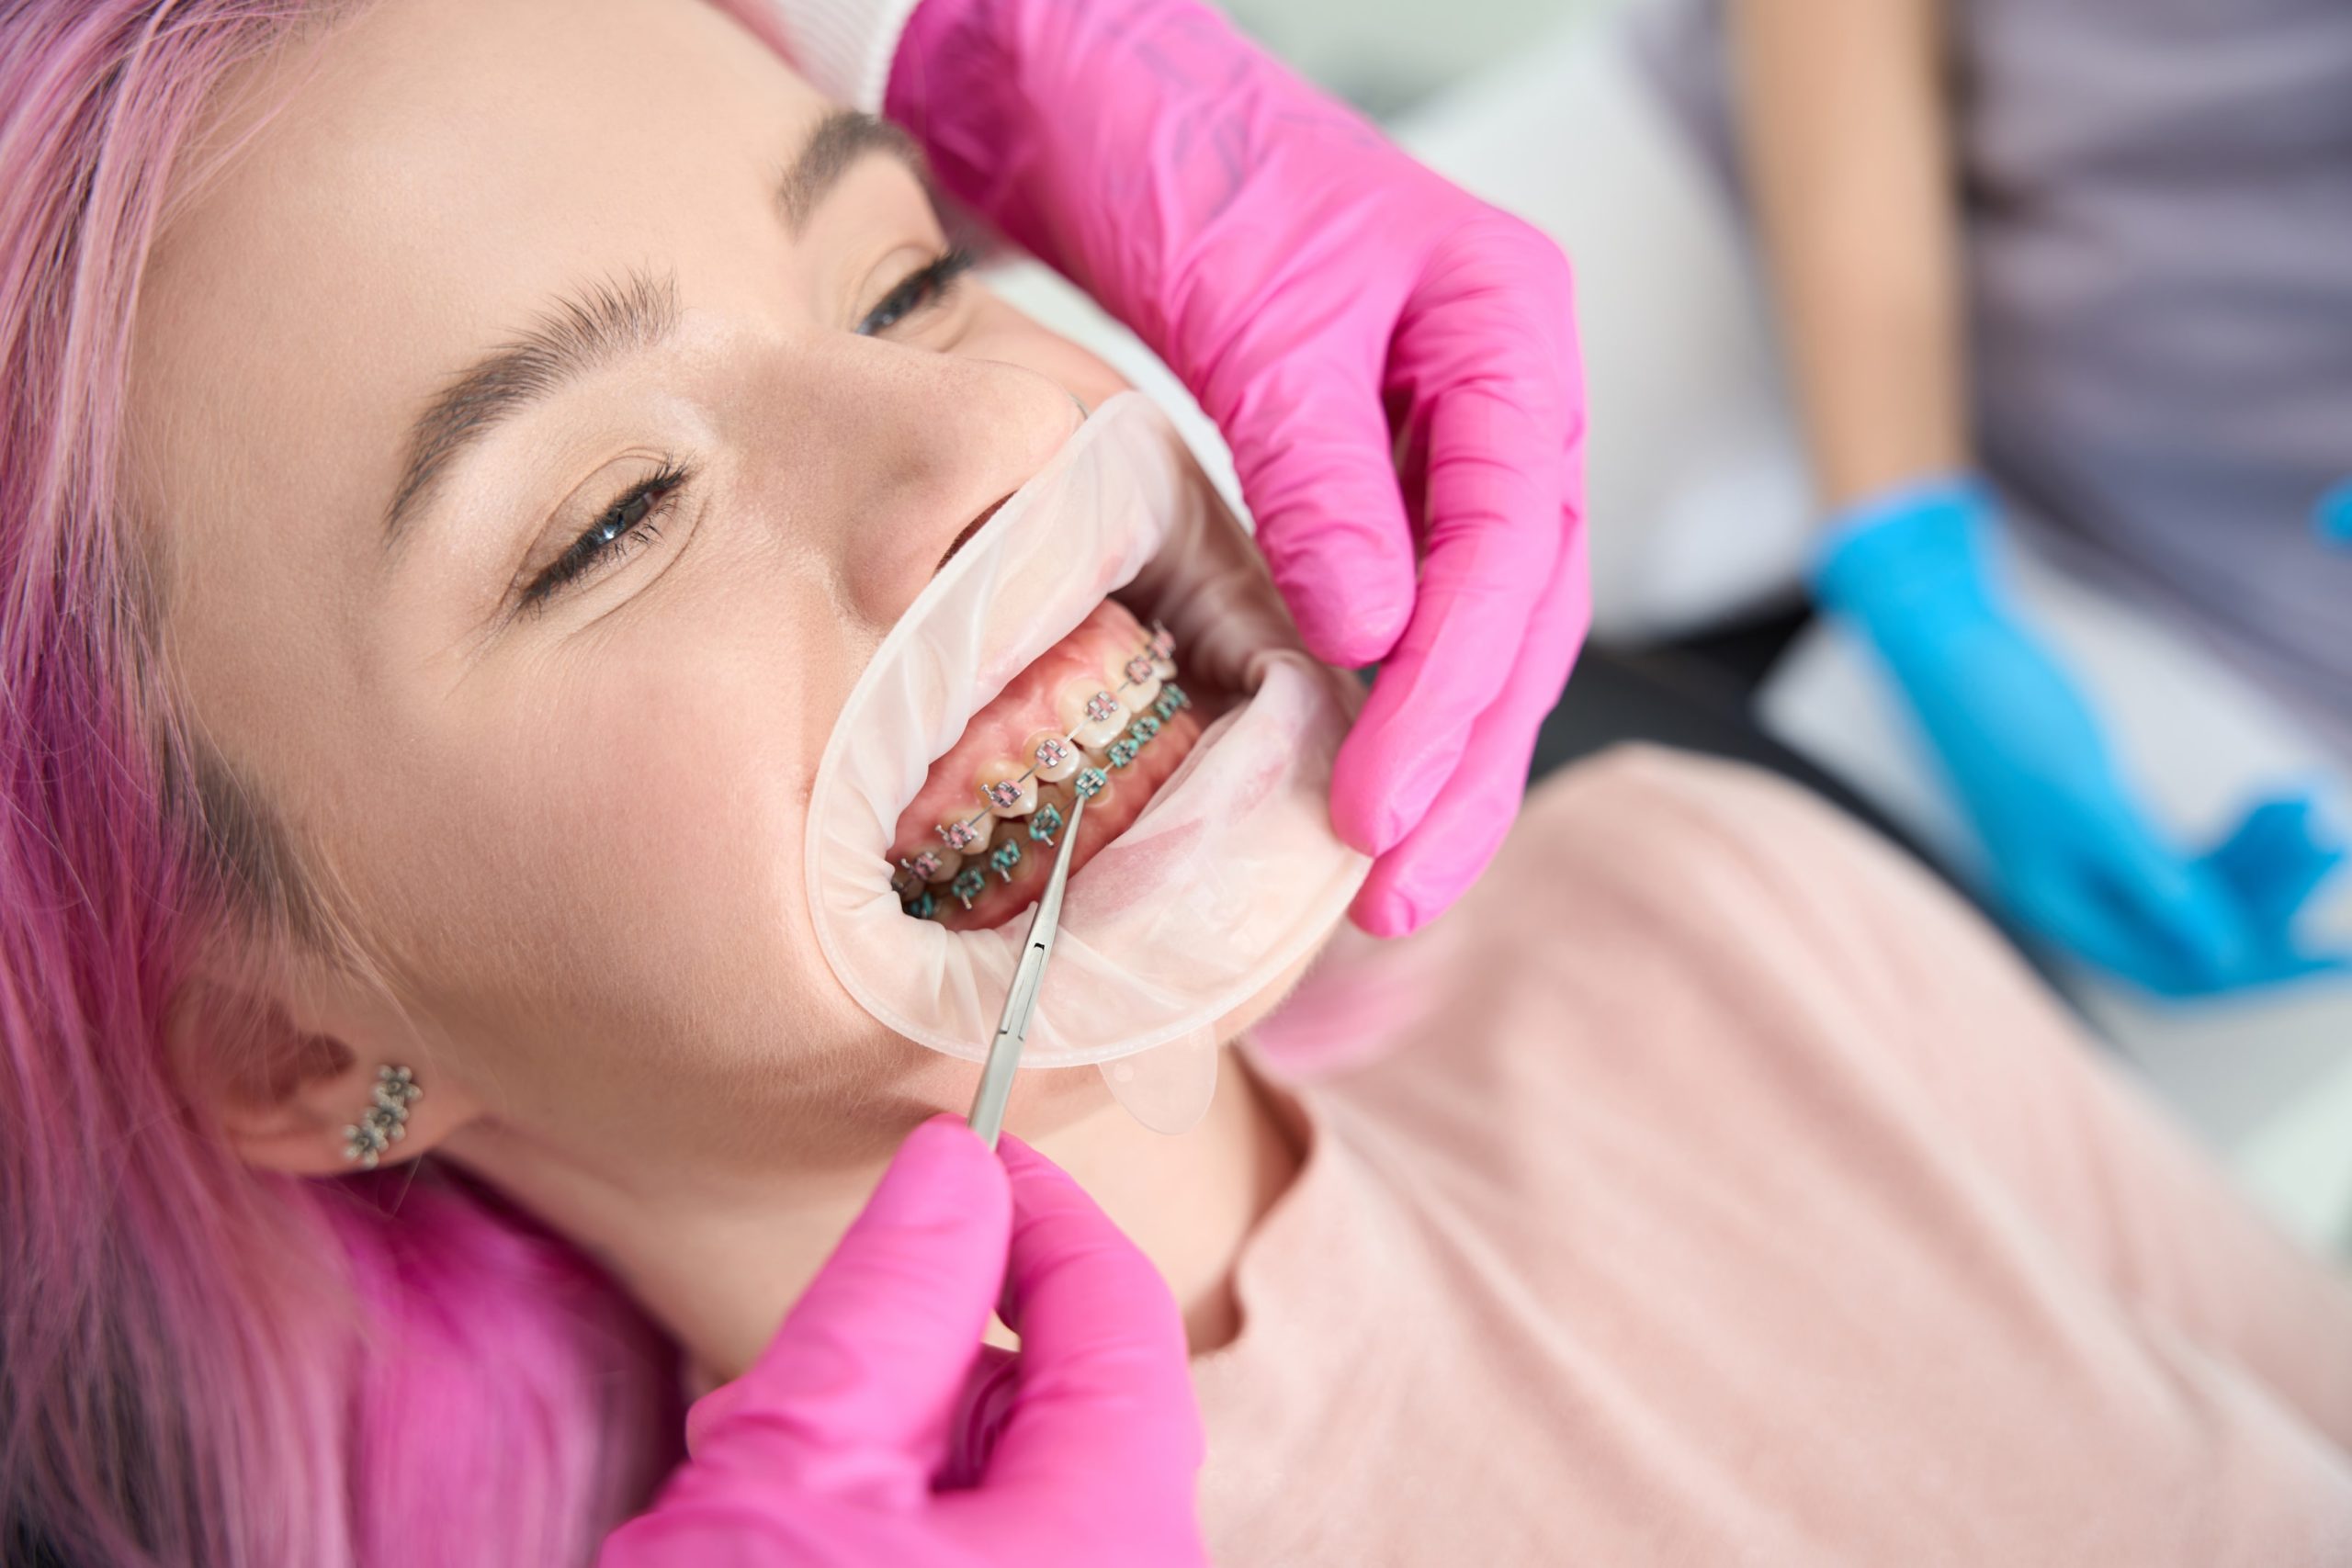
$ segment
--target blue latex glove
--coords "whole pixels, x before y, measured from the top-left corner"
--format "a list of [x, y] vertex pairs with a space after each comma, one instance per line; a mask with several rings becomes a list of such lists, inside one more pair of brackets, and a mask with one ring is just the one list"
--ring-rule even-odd
[[2170, 845], [2134, 803], [2079, 689], [2018, 617], [1997, 566], [1998, 529], [1984, 491], [1962, 479], [1903, 491], [1848, 514], [1823, 543], [1813, 567], [1816, 602], [1860, 628], [1896, 680], [1986, 852], [1995, 893], [2029, 931], [2155, 994], [2177, 997], [2227, 992], [2342, 966], [2345, 959], [2300, 947], [2291, 931], [2297, 914], [2345, 854], [2316, 833], [2311, 801], [2290, 796], [2258, 806], [2216, 850], [2196, 856]]
[[2313, 525], [2323, 539], [2341, 547], [2352, 547], [2352, 479], [2347, 479], [2324, 495], [2314, 509]]

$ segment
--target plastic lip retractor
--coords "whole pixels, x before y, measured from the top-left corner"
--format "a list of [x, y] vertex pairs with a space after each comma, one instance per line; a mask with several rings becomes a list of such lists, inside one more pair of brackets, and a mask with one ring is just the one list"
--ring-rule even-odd
[[1336, 927], [1370, 865], [1329, 828], [1329, 768], [1362, 691], [1305, 652], [1257, 549], [1157, 406], [1127, 392], [1102, 404], [1052, 458], [947, 560], [885, 637], [839, 713], [811, 789], [805, 864], [811, 923], [820, 952], [851, 998], [889, 1031], [953, 1057], [979, 1061], [1024, 948], [1014, 927], [956, 931], [905, 914], [891, 882], [898, 818], [978, 711], [1114, 592], [1173, 634], [1189, 674], [1233, 697], [1131, 824], [1069, 875], [1053, 964], [1035, 998], [1023, 1067], [1102, 1065], [1113, 1091], [1148, 1124], [1167, 1128], [1198, 1114], [1213, 1084], [1217, 1021], [1294, 971]]
[[1057, 933], [1072, 852], [1078, 840], [1078, 829], [1089, 798], [1082, 794], [1075, 797], [1050, 876], [1028, 923], [1023, 947], [982, 1073], [968, 1123], [991, 1150], [996, 1147], [1014, 1073], [1019, 1066], [1030, 1023]]

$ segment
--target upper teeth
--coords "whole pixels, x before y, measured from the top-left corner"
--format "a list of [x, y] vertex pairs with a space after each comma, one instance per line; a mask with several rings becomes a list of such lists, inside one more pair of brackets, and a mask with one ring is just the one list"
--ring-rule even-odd
[[980, 792], [990, 812], [997, 817], [1009, 818], [1026, 816], [1035, 808], [1037, 797], [1037, 786], [1033, 768], [1010, 777], [1001, 778], [981, 784]]
[[1163, 680], [1156, 671], [1155, 663], [1148, 650], [1133, 654], [1106, 669], [1106, 674], [1114, 682], [1118, 701], [1130, 716], [1142, 711], [1156, 698]]
[[1099, 750], [1116, 738], [1128, 717], [1128, 711], [1114, 694], [1107, 690], [1097, 689], [1083, 696], [1077, 705], [1078, 716], [1070, 730], [1069, 739], [1080, 747], [1091, 750]]
[[939, 824], [937, 831], [948, 849], [963, 853], [971, 853], [986, 847], [992, 834], [994, 818], [985, 810], [965, 819]]
[[927, 883], [942, 882], [953, 875], [962, 859], [962, 854], [953, 850], [925, 848], [903, 863], [917, 877]]
[[[1087, 753], [1108, 757], [1112, 767], [1125, 767], [1148, 744], [1183, 696], [1172, 684], [1174, 640], [1164, 628], [1156, 626], [1145, 649], [1108, 666], [1113, 689], [1073, 686], [1063, 693], [1060, 708], [1067, 733], [1039, 732], [1026, 742], [1031, 764], [992, 763], [977, 784], [982, 808], [966, 817], [939, 823], [936, 830], [945, 849], [925, 849], [903, 860], [894, 884], [911, 914], [933, 913], [937, 905], [922, 893], [922, 885], [952, 882], [951, 891], [967, 909], [981, 886], [976, 869], [963, 861], [989, 849], [996, 820], [1035, 815], [1030, 836], [1048, 844], [1062, 824], [1059, 811], [1049, 804], [1040, 809], [1039, 784], [1069, 781], [1077, 793], [1092, 798], [1110, 782], [1102, 766], [1089, 765]], [[992, 869], [1008, 881], [1022, 854], [1018, 842], [1007, 842], [988, 857]]]

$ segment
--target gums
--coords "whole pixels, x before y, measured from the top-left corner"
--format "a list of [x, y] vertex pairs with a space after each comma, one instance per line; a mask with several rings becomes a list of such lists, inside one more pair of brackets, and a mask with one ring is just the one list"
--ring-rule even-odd
[[1175, 682], [1174, 646], [1163, 631], [1148, 630], [1118, 601], [1106, 598], [1076, 628], [1039, 656], [970, 719], [958, 741], [932, 765], [924, 783], [898, 821], [891, 851], [895, 886], [910, 915], [935, 919], [953, 931], [1002, 925], [1034, 902], [1045, 882], [1076, 791], [1090, 796], [1071, 868], [1073, 874], [1104, 844], [1129, 827], [1196, 743], [1204, 724], [1188, 693]]

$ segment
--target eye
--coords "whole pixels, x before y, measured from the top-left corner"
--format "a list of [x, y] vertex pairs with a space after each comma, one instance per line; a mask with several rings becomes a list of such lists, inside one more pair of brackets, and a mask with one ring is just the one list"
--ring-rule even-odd
[[628, 487], [614, 498], [605, 511], [523, 590], [519, 604], [526, 609], [538, 607], [559, 591], [628, 547], [631, 541], [649, 541], [658, 536], [657, 523], [671, 499], [691, 476], [682, 468], [666, 460], [656, 473]]
[[939, 301], [950, 290], [957, 279], [972, 269], [977, 258], [971, 251], [960, 246], [950, 248], [902, 279], [859, 321], [856, 330], [860, 335], [875, 335]]

